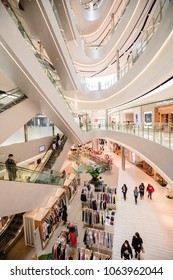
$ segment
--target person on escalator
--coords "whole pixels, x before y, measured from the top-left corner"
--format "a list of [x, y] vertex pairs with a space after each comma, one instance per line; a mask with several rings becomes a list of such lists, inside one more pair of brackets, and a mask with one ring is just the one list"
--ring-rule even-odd
[[8, 173], [9, 181], [15, 181], [17, 176], [17, 167], [16, 162], [13, 157], [13, 154], [9, 154], [8, 157], [9, 158], [5, 161], [6, 169]]

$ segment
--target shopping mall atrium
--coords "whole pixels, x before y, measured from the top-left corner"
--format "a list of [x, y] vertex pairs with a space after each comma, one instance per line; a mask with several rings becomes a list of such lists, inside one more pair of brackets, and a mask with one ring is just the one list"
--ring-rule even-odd
[[[173, 97], [173, 0], [7, 0], [0, 0], [0, 7], [0, 195], [0, 259], [36, 259], [46, 254], [55, 259], [92, 259], [121, 259], [121, 245], [127, 239], [131, 245], [131, 239], [135, 232], [140, 232], [146, 253], [141, 254], [141, 259], [150, 260], [158, 259], [169, 260], [173, 259]], [[61, 240], [56, 238], [68, 230], [70, 239], [74, 229], [78, 229], [76, 244], [72, 238], [69, 244], [61, 244], [66, 256], [59, 256], [54, 245]], [[109, 244], [105, 245], [104, 240], [87, 245], [82, 243], [89, 227], [100, 235], [109, 233]], [[88, 169], [99, 167], [104, 187], [98, 190], [86, 186], [90, 185], [91, 174]], [[15, 178], [10, 176], [5, 162], [10, 153], [13, 157], [17, 168]], [[138, 205], [134, 201], [134, 188], [143, 182], [145, 186], [145, 199], [138, 198]], [[68, 226], [62, 223], [62, 209], [66, 204], [68, 215], [67, 220]], [[151, 201], [147, 195], [147, 184], [154, 185], [154, 191]], [[127, 200], [122, 199], [122, 184], [128, 185]], [[100, 202], [105, 192], [108, 200], [106, 210]], [[81, 202], [81, 194], [85, 192], [87, 187], [87, 203]], [[91, 198], [96, 202], [95, 209], [91, 203]], [[94, 217], [98, 213], [99, 223]], [[56, 212], [56, 219], [51, 220]], [[63, 169], [66, 175], [62, 178]]]

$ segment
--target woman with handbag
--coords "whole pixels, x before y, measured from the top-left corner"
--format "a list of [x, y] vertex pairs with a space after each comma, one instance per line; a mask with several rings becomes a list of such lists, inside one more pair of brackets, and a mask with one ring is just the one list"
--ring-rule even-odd
[[122, 244], [121, 251], [121, 258], [124, 258], [124, 260], [130, 260], [130, 258], [133, 258], [132, 250], [130, 245], [128, 241], [129, 240], [124, 240], [126, 241]]

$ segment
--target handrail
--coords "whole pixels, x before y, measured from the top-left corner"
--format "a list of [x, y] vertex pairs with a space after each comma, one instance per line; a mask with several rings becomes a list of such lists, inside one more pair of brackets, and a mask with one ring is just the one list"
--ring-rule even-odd
[[17, 88], [10, 91], [4, 92], [1, 91], [0, 94], [0, 113], [3, 112], [14, 105], [18, 104], [21, 101], [27, 98], [28, 97]]
[[9, 217], [3, 227], [1, 228], [0, 233], [0, 239], [1, 237], [5, 232], [7, 229], [9, 225], [12, 221], [14, 219], [15, 215], [13, 215]]
[[5, 245], [3, 249], [4, 254], [6, 254], [13, 244], [20, 238], [23, 233], [24, 229], [24, 225], [22, 224], [20, 228], [18, 230], [14, 238], [13, 238], [6, 244]]
[[[93, 0], [89, 0], [88, 2], [81, 1], [81, 4], [83, 8], [88, 10], [90, 8], [89, 4], [93, 2]], [[93, 3], [93, 9], [96, 10], [99, 6], [103, 0], [99, 0], [95, 1], [95, 3]]]
[[[67, 140], [67, 138], [64, 134], [61, 138], [61, 144], [54, 152], [52, 149], [52, 144], [53, 144], [52, 142], [48, 150], [49, 153], [49, 150], [52, 150], [49, 158], [43, 168], [43, 172], [47, 167], [48, 164], [49, 166], [48, 170], [49, 169], [51, 170], [57, 158], [60, 154], [63, 149], [64, 146]], [[51, 159], [51, 165], [49, 161], [49, 160]], [[55, 172], [54, 170], [54, 174], [55, 176]], [[59, 174], [60, 176], [60, 173]]]
[[73, 111], [69, 103], [65, 97], [63, 92], [61, 88], [61, 85], [59, 81], [60, 79], [54, 67], [48, 58], [42, 55], [42, 54], [36, 47], [33, 43], [32, 40], [29, 35], [26, 31], [22, 24], [21, 20], [17, 17], [21, 16], [15, 12], [11, 5], [10, 5], [7, 10], [17, 26], [22, 35], [29, 45], [33, 52], [35, 56], [44, 69], [46, 74], [50, 80], [61, 97], [65, 102], [69, 109], [72, 114], [73, 112]]
[[61, 32], [61, 34], [63, 38], [65, 44], [70, 57], [73, 64], [74, 68], [77, 74], [77, 72], [76, 65], [74, 64], [72, 54], [71, 56], [70, 48], [68, 46], [67, 42], [66, 35], [63, 28], [60, 17], [59, 16], [57, 9], [54, 3], [54, 0], [49, 0], [53, 11], [55, 16], [55, 18], [58, 24], [59, 28]]
[[87, 125], [87, 129], [85, 128], [83, 126], [83, 130], [86, 129], [87, 131], [100, 130], [108, 130], [131, 134], [138, 137], [141, 137], [154, 142], [170, 149], [173, 150], [173, 119], [171, 122], [165, 123], [159, 123], [145, 122], [136, 124], [132, 122], [120, 123], [113, 123], [107, 126], [88, 124]]
[[[21, 218], [21, 222], [17, 225], [17, 228], [12, 225], [12, 223], [10, 223], [7, 229], [6, 234], [2, 235], [0, 238], [0, 243], [1, 255], [2, 253], [5, 258], [5, 255], [11, 247], [19, 238], [23, 233], [23, 222]], [[23, 213], [21, 213], [19, 214], [14, 215], [12, 216], [15, 220], [15, 217], [22, 218]], [[12, 235], [10, 234], [12, 233]], [[11, 231], [12, 229], [12, 232]]]
[[[93, 87], [91, 80], [88, 83], [87, 78], [85, 78], [81, 77], [81, 82], [85, 85], [91, 90], [104, 90], [104, 89], [112, 86], [120, 79], [130, 70], [141, 55], [145, 50], [151, 39], [155, 33], [163, 17], [163, 14], [169, 4], [167, 0], [160, 0], [148, 24], [148, 26], [146, 30], [144, 30], [144, 26], [137, 37], [131, 45], [120, 56], [120, 58], [125, 54], [129, 53], [127, 60], [124, 64], [124, 65], [120, 67], [120, 69], [118, 73], [114, 73], [114, 78], [110, 77], [110, 78], [106, 83], [102, 81], [101, 77], [99, 82], [95, 83], [94, 78], [92, 82], [96, 85]], [[92, 77], [96, 76], [97, 74], [101, 74], [109, 65], [113, 65], [117, 61], [116, 56], [114, 56], [114, 58], [110, 60], [105, 68], [98, 73], [95, 73]], [[95, 49], [99, 46], [94, 46]], [[147, 20], [149, 16], [148, 14], [147, 18]]]
[[[21, 167], [17, 167], [17, 172], [16, 174], [17, 176], [15, 180], [17, 182], [23, 182], [32, 183], [45, 184], [56, 185], [60, 185], [60, 174], [55, 176], [49, 172], [41, 172], [34, 170], [33, 172], [33, 170]], [[9, 180], [8, 175], [8, 171], [7, 173], [6, 167], [4, 163], [0, 162], [0, 180]]]
[[[17, 177], [15, 181], [21, 182], [34, 183], [46, 184], [57, 185], [62, 185], [60, 172], [54, 172], [54, 174], [50, 174], [50, 169], [51, 171], [52, 165], [49, 169], [49, 171], [44, 171], [44, 168], [49, 159], [52, 154], [52, 142], [50, 146], [44, 155], [41, 160], [40, 168], [42, 169], [38, 170], [39, 163], [34, 170], [33, 170], [26, 168], [17, 166], [17, 174], [16, 172]], [[8, 173], [4, 162], [0, 162], [0, 180], [8, 180]], [[55, 158], [54, 157], [55, 161], [62, 151], [67, 139], [67, 137], [63, 135], [62, 140], [60, 147], [56, 150], [54, 154]]]
[[[86, 46], [86, 47], [91, 48], [98, 48], [103, 46], [103, 42], [105, 44], [110, 40], [111, 36], [115, 31], [117, 27], [120, 20], [121, 20], [123, 15], [124, 15], [125, 11], [128, 6], [130, 2], [130, 0], [128, 0], [124, 2], [124, 1], [121, 2], [116, 10], [116, 11], [113, 12], [109, 21], [102, 32], [97, 38], [92, 41], [88, 41], [85, 39], [84, 38]], [[116, 19], [116, 23], [114, 17], [118, 11], [118, 9], [122, 7], [120, 7], [122, 2], [125, 3], [125, 4], [121, 10], [117, 18]], [[93, 43], [99, 40], [100, 38], [100, 42], [96, 44], [93, 45]], [[104, 36], [102, 39], [101, 36], [104, 35]], [[106, 33], [105, 35], [103, 34]]]

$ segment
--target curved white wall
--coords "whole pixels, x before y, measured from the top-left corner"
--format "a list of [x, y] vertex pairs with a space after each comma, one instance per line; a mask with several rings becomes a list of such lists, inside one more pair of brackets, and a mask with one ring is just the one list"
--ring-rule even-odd
[[32, 102], [28, 99], [26, 99], [3, 112], [1, 113], [0, 114], [0, 120], [1, 126], [0, 124], [1, 129], [0, 138], [0, 144], [1, 144], [14, 133], [19, 129], [25, 125], [28, 121], [36, 115], [39, 111], [38, 107]]
[[37, 209], [45, 206], [50, 196], [54, 196], [56, 192], [58, 187], [57, 186], [49, 185], [27, 183], [23, 183], [7, 181], [0, 180], [0, 217], [2, 217], [15, 214], [33, 210], [33, 209]]

